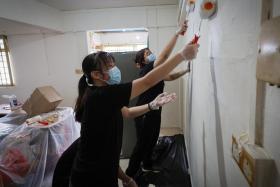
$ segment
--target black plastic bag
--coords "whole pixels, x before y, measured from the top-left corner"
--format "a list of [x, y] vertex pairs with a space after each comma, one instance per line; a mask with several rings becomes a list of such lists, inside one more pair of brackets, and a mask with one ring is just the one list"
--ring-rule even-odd
[[159, 173], [149, 172], [144, 172], [141, 170], [139, 170], [135, 178], [140, 187], [146, 187], [150, 184], [154, 184], [157, 187], [191, 187], [190, 174], [189, 176], [187, 157], [185, 144], [183, 135], [176, 135], [174, 136], [170, 136], [160, 137], [157, 144], [154, 149], [153, 154], [151, 159], [153, 160], [155, 168], [160, 171]]

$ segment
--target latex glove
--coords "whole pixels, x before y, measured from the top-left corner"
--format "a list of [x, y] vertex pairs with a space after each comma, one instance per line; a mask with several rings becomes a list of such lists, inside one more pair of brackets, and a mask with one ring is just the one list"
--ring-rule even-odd
[[176, 98], [176, 94], [174, 93], [169, 94], [166, 92], [163, 93], [158, 95], [153, 101], [148, 104], [151, 111], [152, 110], [157, 110], [164, 105], [170, 102], [175, 100]]
[[131, 178], [130, 179], [127, 183], [123, 182], [123, 187], [138, 187], [138, 186], [135, 181]]
[[194, 44], [188, 43], [190, 44], [185, 45], [181, 51], [180, 50], [180, 55], [186, 60], [191, 60], [195, 58], [197, 54], [199, 46], [199, 44]]
[[187, 23], [188, 25], [188, 20], [185, 20], [180, 26], [176, 32], [177, 37], [179, 35], [184, 35], [187, 30], [188, 26]]

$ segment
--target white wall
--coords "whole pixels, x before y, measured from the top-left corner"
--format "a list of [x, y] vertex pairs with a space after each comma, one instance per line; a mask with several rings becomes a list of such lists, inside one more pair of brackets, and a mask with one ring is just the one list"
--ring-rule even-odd
[[64, 21], [64, 29], [67, 33], [67, 31], [73, 31], [96, 30], [114, 29], [127, 28], [147, 28], [168, 27], [172, 27], [176, 26], [177, 10], [177, 5], [169, 5], [167, 6], [158, 6], [138, 7], [122, 8], [100, 9], [93, 10], [73, 11], [68, 11], [63, 13]]
[[[31, 94], [35, 87], [51, 83], [65, 99], [62, 103], [63, 106], [73, 106], [77, 95], [77, 85], [80, 75], [76, 75], [74, 72], [76, 68], [81, 68], [81, 63], [83, 58], [87, 53], [87, 47], [86, 30], [97, 30], [127, 28], [149, 28], [149, 40], [150, 48], [157, 54], [163, 47], [175, 32], [176, 28], [177, 11], [177, 6], [171, 5], [167, 6], [158, 6], [104, 9], [81, 11], [77, 11], [63, 12], [63, 27], [66, 34], [52, 35], [13, 35], [8, 38], [11, 51], [13, 66], [16, 79], [16, 86], [11, 88], [0, 88], [0, 94], [7, 94], [14, 93], [23, 101]], [[181, 126], [180, 105], [180, 98], [177, 101], [164, 108], [162, 123], [163, 126]], [[166, 89], [173, 91], [180, 95], [179, 85], [179, 81], [167, 84]], [[6, 7], [15, 10], [25, 9], [26, 7], [20, 3], [16, 5], [16, 1], [11, 3], [5, 2]], [[29, 17], [35, 19], [39, 13], [31, 11]], [[167, 116], [175, 116], [172, 118]], [[37, 6], [32, 4], [32, 7]], [[18, 18], [19, 22], [22, 19]]]
[[[255, 75], [256, 67], [258, 38], [260, 30], [261, 0], [249, 0], [245, 1], [241, 0], [234, 1], [218, 0], [218, 13], [212, 20], [202, 22], [202, 28], [199, 53], [197, 59], [193, 61], [192, 78], [192, 90], [188, 90], [190, 83], [190, 79], [182, 79], [187, 88], [183, 93], [188, 104], [191, 104], [191, 115], [185, 124], [185, 131], [188, 148], [193, 186], [198, 187], [248, 187], [248, 184], [237, 165], [233, 160], [231, 156], [231, 137], [233, 133], [238, 134], [244, 131], [255, 134], [249, 131], [254, 124], [255, 112], [256, 80]], [[273, 87], [267, 87], [265, 111], [264, 147], [270, 155], [275, 159], [277, 168], [274, 171], [272, 187], [280, 186], [279, 180], [280, 162], [280, 152], [277, 146], [280, 141], [279, 132], [280, 89]], [[192, 38], [197, 29], [200, 18], [196, 9], [190, 18], [188, 39]], [[280, 15], [280, 5], [278, 0], [274, 0], [274, 15]], [[187, 106], [183, 108], [183, 113], [190, 114]], [[191, 93], [193, 98], [187, 101]]]
[[8, 88], [0, 88], [2, 93], [8, 94], [12, 93], [16, 94], [21, 101], [23, 101], [28, 98], [34, 89], [39, 86], [52, 85], [64, 98], [62, 105], [73, 106], [74, 104], [77, 93], [77, 84], [79, 77], [74, 72], [75, 68], [80, 68], [80, 63], [87, 52], [86, 39], [86, 35], [83, 31], [78, 33], [71, 33], [60, 35], [28, 35], [24, 36], [20, 35], [16, 36], [9, 36], [8, 41], [10, 47], [16, 86]]
[[4, 18], [9, 20], [13, 20], [19, 22], [26, 23], [32, 25], [50, 29], [51, 30], [58, 31], [62, 31], [62, 14], [60, 11], [50, 7], [46, 5], [33, 0], [0, 0], [0, 18]]

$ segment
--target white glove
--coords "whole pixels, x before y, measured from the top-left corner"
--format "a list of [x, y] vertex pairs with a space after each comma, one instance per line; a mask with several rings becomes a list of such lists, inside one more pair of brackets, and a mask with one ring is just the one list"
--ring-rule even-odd
[[199, 46], [199, 44], [187, 44], [187, 46], [186, 44], [180, 52], [180, 55], [186, 60], [191, 60], [195, 58], [197, 54]]
[[188, 20], [185, 20], [180, 26], [176, 32], [176, 34], [177, 36], [181, 34], [181, 35], [185, 35], [184, 34], [187, 30], [188, 26], [187, 23], [188, 25]]
[[153, 101], [148, 104], [150, 110], [157, 110], [164, 105], [170, 102], [175, 100], [176, 98], [176, 94], [174, 93], [169, 94], [166, 92], [163, 93], [158, 95]]
[[127, 183], [123, 182], [123, 187], [138, 187], [138, 186], [135, 181], [131, 178], [130, 179]]

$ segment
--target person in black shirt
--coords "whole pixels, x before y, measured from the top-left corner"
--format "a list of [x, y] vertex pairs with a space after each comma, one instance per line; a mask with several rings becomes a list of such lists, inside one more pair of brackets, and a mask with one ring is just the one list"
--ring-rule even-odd
[[[78, 146], [80, 139], [79, 137], [75, 142], [73, 142], [71, 146], [62, 154], [56, 166], [53, 176], [52, 187], [69, 187], [69, 181], [70, 173], [78, 148]], [[149, 107], [153, 110], [158, 109], [159, 106], [162, 106], [167, 103], [174, 100], [176, 96], [176, 94], [175, 93], [171, 94], [164, 93], [162, 94], [161, 94], [149, 104], [150, 106]], [[123, 117], [130, 118], [134, 118], [143, 113], [148, 111], [146, 105], [142, 105], [144, 106], [137, 107], [133, 107], [127, 108], [128, 107], [123, 107], [122, 112]], [[123, 185], [125, 187], [137, 187], [137, 185], [133, 179], [125, 174], [119, 166], [118, 177], [121, 181], [122, 179]]]
[[[78, 148], [78, 143], [79, 145], [80, 138], [78, 138], [61, 156], [57, 164], [54, 172], [52, 186], [55, 187], [62, 187], [64, 186], [68, 187], [69, 185], [69, 179], [73, 161], [74, 161]], [[122, 114], [123, 117], [128, 118], [133, 118], [143, 114], [144, 113], [150, 111], [147, 109], [154, 110], [158, 110], [160, 105], [161, 107], [165, 104], [172, 101], [176, 98], [176, 94], [174, 93], [171, 94], [163, 93], [157, 96], [153, 101], [148, 104], [149, 106], [148, 109], [146, 105], [128, 108], [124, 106], [121, 110]], [[118, 174], [118, 178], [123, 181], [123, 186], [126, 187], [135, 187], [137, 186], [135, 182], [132, 178], [128, 176], [122, 171], [121, 167], [119, 167]], [[115, 72], [118, 73], [112, 76], [116, 78], [109, 80], [112, 82], [109, 84], [117, 84], [120, 80], [121, 74], [117, 71]], [[115, 64], [115, 60], [113, 56], [109, 54], [107, 55], [112, 58], [112, 61], [107, 63], [110, 68], [114, 68]]]
[[[78, 142], [77, 151], [71, 171], [70, 182], [70, 186], [75, 187], [90, 187], [94, 186], [111, 187], [118, 187], [119, 159], [122, 142], [122, 138], [123, 116], [128, 108], [127, 107], [129, 100], [136, 97], [156, 84], [161, 80], [180, 63], [185, 59], [188, 60], [195, 58], [199, 45], [197, 44], [186, 44], [184, 48], [165, 63], [154, 69], [143, 77], [128, 83], [118, 84], [120, 80], [120, 72], [116, 66], [111, 66], [112, 58], [105, 52], [99, 52], [86, 56], [82, 63], [83, 75], [79, 81], [79, 95], [76, 102], [75, 111], [75, 116], [76, 120], [81, 122], [81, 135]], [[137, 107], [135, 113], [147, 112], [150, 109], [156, 109], [159, 105], [152, 103]]]
[[[135, 177], [136, 174], [141, 167], [141, 163], [143, 164], [142, 167], [143, 171], [153, 171], [157, 172], [152, 163], [151, 158], [152, 153], [154, 146], [155, 146], [159, 136], [161, 121], [161, 108], [158, 110], [156, 110], [145, 113], [145, 114], [135, 118], [135, 122], [137, 138], [137, 141], [130, 158], [128, 167], [126, 170], [126, 174], [131, 177]], [[187, 21], [185, 21], [178, 30], [161, 53], [157, 60], [155, 55], [151, 52], [149, 48], [145, 48], [137, 52], [135, 60], [136, 65], [140, 70], [139, 77], [143, 77], [155, 68], [166, 61], [173, 49], [179, 36], [185, 34], [187, 27]], [[162, 80], [139, 96], [136, 106], [139, 106], [150, 102], [157, 97], [157, 95], [162, 93], [164, 89], [164, 81], [171, 81], [176, 79], [180, 77], [190, 71], [188, 65], [188, 68], [184, 70], [168, 75]]]

